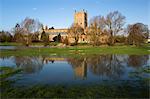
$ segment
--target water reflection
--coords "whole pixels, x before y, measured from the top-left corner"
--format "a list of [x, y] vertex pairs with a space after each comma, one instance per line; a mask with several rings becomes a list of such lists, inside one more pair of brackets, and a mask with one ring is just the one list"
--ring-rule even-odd
[[43, 63], [48, 64], [49, 62], [54, 63], [56, 61], [66, 61], [66, 58], [62, 57], [43, 57]]
[[144, 65], [148, 65], [146, 64], [149, 58], [149, 56], [147, 55], [141, 55], [143, 56], [137, 55], [130, 55], [128, 59], [128, 65], [136, 68], [136, 67], [140, 67]]
[[[33, 57], [25, 56], [21, 56], [5, 57], [1, 57], [0, 60], [1, 66], [5, 66], [4, 62], [5, 60], [9, 61], [9, 64], [6, 64], [10, 66], [15, 64], [16, 66], [16, 68], [22, 68], [25, 74], [35, 74], [39, 76], [33, 76], [35, 77], [31, 79], [35, 79], [37, 77], [45, 77], [45, 75], [47, 76], [49, 77], [45, 80], [50, 82], [51, 81], [56, 80], [56, 82], [59, 82], [59, 80], [56, 76], [56, 72], [58, 77], [61, 76], [61, 79], [65, 79], [70, 82], [75, 80], [82, 79], [86, 82], [86, 81], [90, 81], [99, 79], [99, 77], [107, 78], [109, 81], [109, 79], [118, 80], [116, 79], [124, 80], [128, 80], [128, 73], [134, 69], [135, 69], [138, 67], [146, 66], [150, 63], [147, 61], [150, 61], [149, 56], [150, 55], [119, 55], [114, 54], [110, 55], [92, 55], [84, 57], [76, 58], [72, 58], [52, 56], [37, 56], [39, 57], [31, 56]], [[60, 73], [61, 70], [63, 70], [64, 71]]]
[[16, 49], [16, 46], [0, 46], [0, 50], [12, 50]]
[[119, 55], [102, 55], [100, 56], [96, 55], [94, 56], [93, 56], [89, 58], [88, 57], [88, 61], [90, 69], [94, 74], [99, 75], [105, 76], [115, 79], [119, 78], [120, 76], [124, 74], [124, 70], [125, 66], [123, 63], [125, 62], [126, 57]]
[[87, 75], [87, 59], [85, 58], [68, 58], [68, 60], [67, 60], [70, 65], [71, 63], [71, 65], [73, 69], [75, 74], [75, 78], [77, 78], [86, 79]]
[[43, 67], [43, 60], [42, 59], [44, 58], [40, 57], [33, 57], [25, 56], [19, 57], [21, 56], [17, 56], [15, 57], [14, 58], [14, 62], [15, 62], [17, 67], [23, 69], [24, 72], [27, 73], [35, 73], [40, 71]]

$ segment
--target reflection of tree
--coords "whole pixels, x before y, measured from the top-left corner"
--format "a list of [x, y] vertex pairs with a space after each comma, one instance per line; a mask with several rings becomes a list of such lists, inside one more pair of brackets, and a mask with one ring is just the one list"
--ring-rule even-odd
[[90, 69], [93, 73], [97, 75], [101, 75], [113, 78], [115, 79], [120, 77], [123, 73], [123, 67], [124, 69], [123, 64], [123, 59], [122, 61], [118, 55], [102, 55], [100, 56], [96, 55], [88, 58], [88, 63], [90, 67]]
[[115, 79], [119, 78], [124, 72], [123, 73], [124, 65], [124, 61], [126, 61], [126, 57], [124, 57], [120, 55], [92, 55], [92, 56], [84, 58], [69, 58], [68, 61], [72, 66], [74, 68], [75, 74], [78, 78], [79, 77], [83, 78], [87, 76], [87, 67], [88, 65], [91, 72], [92, 70], [92, 73], [96, 75], [100, 75], [108, 77]]
[[128, 59], [128, 65], [131, 66], [136, 67], [140, 67], [146, 64], [149, 58], [148, 55], [130, 55]]
[[3, 60], [11, 58], [10, 56], [0, 56], [1, 59]]
[[72, 66], [74, 70], [75, 74], [75, 76], [80, 78], [85, 79], [87, 76], [87, 65], [86, 58], [69, 58], [68, 60], [68, 64], [69, 62]]
[[33, 73], [37, 72], [41, 70], [43, 66], [42, 61], [43, 60], [37, 57], [22, 56], [20, 56], [22, 57], [18, 56], [14, 58], [16, 59], [15, 60], [16, 64], [18, 67], [23, 69], [26, 73]]

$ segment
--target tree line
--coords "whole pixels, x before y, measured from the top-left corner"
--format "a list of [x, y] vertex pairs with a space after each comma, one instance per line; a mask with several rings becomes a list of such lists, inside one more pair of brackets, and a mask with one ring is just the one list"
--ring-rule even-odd
[[[106, 16], [100, 16], [102, 15], [96, 16], [94, 16], [94, 17], [90, 19], [90, 24], [88, 27], [88, 29], [83, 29], [80, 25], [76, 24], [71, 25], [71, 26], [68, 30], [68, 35], [72, 38], [74, 39], [74, 43], [76, 46], [79, 42], [80, 35], [87, 35], [89, 42], [87, 42], [93, 45], [96, 46], [102, 45], [101, 41], [104, 39], [105, 40], [105, 44], [110, 45], [114, 45], [119, 42], [120, 43], [128, 44], [133, 45], [139, 46], [142, 45], [149, 36], [149, 31], [148, 26], [142, 23], [137, 23], [131, 24], [126, 27], [125, 28], [126, 17], [119, 12], [117, 11], [116, 11], [108, 13]], [[50, 43], [49, 40], [48, 34], [44, 31], [42, 23], [38, 20], [26, 17], [21, 23], [17, 23], [10, 33], [5, 31], [0, 31], [0, 42], [18, 42], [28, 46], [33, 42], [39, 42], [39, 38], [41, 38], [41, 40], [45, 46], [49, 44]], [[62, 41], [60, 40], [61, 36], [60, 34], [55, 38], [55, 41], [58, 41], [66, 44], [67, 45], [69, 44], [69, 40], [68, 38], [64, 38], [66, 39]], [[42, 34], [41, 32], [41, 37], [39, 37], [41, 30], [43, 30]], [[106, 38], [100, 38], [103, 37], [106, 36]]]
[[28, 45], [32, 43], [30, 42], [34, 42], [38, 41], [38, 37], [40, 32], [40, 30], [42, 26], [42, 25], [38, 20], [30, 18], [29, 19], [28, 17], [24, 19], [21, 23], [17, 23], [13, 29], [12, 29], [11, 33], [9, 32], [1, 31], [0, 34], [1, 35], [0, 40], [2, 42], [16, 42], [21, 43], [27, 46], [30, 46]]
[[[119, 12], [117, 11], [116, 11], [108, 13], [106, 16], [100, 16], [102, 15], [97, 16], [94, 16], [94, 17], [90, 19], [90, 24], [87, 31], [86, 31], [86, 35], [87, 35], [91, 44], [95, 46], [98, 46], [102, 44], [100, 38], [105, 35], [106, 35], [107, 38], [104, 38], [105, 42], [105, 44], [111, 45], [115, 45], [116, 42], [127, 44], [134, 45], [138, 46], [142, 44], [147, 40], [149, 36], [149, 32], [148, 25], [146, 25], [142, 23], [137, 23], [131, 24], [126, 27], [124, 27], [125, 23], [126, 17]], [[85, 32], [78, 24], [73, 24], [68, 32], [75, 40], [75, 44], [77, 44], [79, 39], [79, 36], [84, 32]]]

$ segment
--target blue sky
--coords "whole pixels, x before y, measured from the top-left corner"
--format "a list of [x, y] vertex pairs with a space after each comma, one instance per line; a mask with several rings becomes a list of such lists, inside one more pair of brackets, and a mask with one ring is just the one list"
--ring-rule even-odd
[[73, 22], [73, 15], [75, 10], [80, 10], [84, 9], [88, 11], [88, 19], [92, 18], [94, 16], [101, 15], [105, 15], [112, 11], [116, 11], [117, 10], [123, 14], [126, 18], [126, 25], [138, 22], [141, 22], [150, 26], [150, 0], [0, 0], [0, 30], [10, 30], [14, 27], [16, 23], [19, 23], [26, 17], [37, 19], [45, 25], [48, 25], [49, 27], [53, 26], [56, 28], [68, 28]]

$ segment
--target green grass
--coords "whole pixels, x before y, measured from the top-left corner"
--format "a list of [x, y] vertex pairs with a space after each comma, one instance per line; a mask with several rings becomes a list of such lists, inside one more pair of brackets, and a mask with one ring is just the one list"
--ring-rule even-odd
[[149, 96], [149, 88], [145, 86], [141, 87], [136, 87], [131, 85], [136, 83], [132, 82], [132, 83], [129, 81], [127, 82], [122, 82], [121, 85], [110, 83], [112, 84], [110, 84], [106, 82], [102, 84], [88, 85], [73, 85], [69, 86], [61, 85], [53, 85], [55, 86], [47, 85], [37, 85], [29, 87], [10, 87], [4, 90], [3, 91], [1, 95], [2, 98], [86, 98], [84, 99], [91, 98], [148, 98]]
[[2, 42], [4, 43], [0, 43], [0, 46], [21, 46], [22, 44], [21, 43], [11, 42]]
[[[12, 42], [2, 42], [4, 43], [0, 43], [0, 46], [22, 46], [23, 44], [22, 43]], [[36, 42], [38, 43], [34, 43], [30, 44], [33, 45], [34, 46], [35, 45], [39, 46], [43, 45], [41, 46], [45, 45], [41, 42]]]
[[[62, 47], [53, 47], [49, 46], [51, 47], [41, 48], [24, 48], [20, 47], [23, 49], [7, 50], [1, 50], [0, 55], [3, 56], [30, 56], [47, 55], [54, 55], [54, 54], [58, 56], [60, 55], [61, 56], [71, 56], [75, 57], [88, 55], [95, 54], [128, 54], [132, 55], [130, 54], [137, 55], [145, 55], [150, 54], [150, 44], [146, 44], [140, 47], [132, 46], [119, 45], [113, 46], [96, 46], [94, 47], [90, 45], [82, 44], [84, 45], [80, 44], [77, 46], [69, 46], [61, 48]], [[19, 43], [20, 44], [16, 43], [0, 43], [0, 45], [6, 45], [6, 46], [11, 45], [15, 45], [17, 46], [21, 44]], [[34, 43], [31, 45], [42, 45], [42, 43]], [[59, 44], [57, 43], [53, 43], [55, 44], [51, 44], [54, 45]]]
[[15, 69], [11, 67], [0, 67], [0, 73], [1, 71], [0, 78], [1, 80], [9, 77], [20, 72], [22, 70], [20, 69]]
[[137, 70], [129, 73], [130, 78], [131, 77], [134, 77], [135, 79], [135, 77], [140, 80], [142, 80], [149, 83], [150, 82], [150, 78], [148, 77], [146, 77], [144, 76], [150, 74], [150, 66], [146, 66], [144, 67], [138, 68]]
[[51, 49], [51, 47], [45, 48], [28, 48], [12, 50], [1, 50], [0, 54], [2, 55], [0, 56], [30, 56], [47, 55], [52, 55], [54, 54], [64, 56], [81, 56], [93, 54], [128, 54], [141, 55], [145, 55], [150, 54], [150, 47], [147, 47], [150, 45], [146, 45], [141, 47], [129, 46], [114, 46], [100, 47], [84, 46], [77, 46], [61, 48], [52, 47]]
[[[136, 80], [116, 81], [108, 81], [106, 80], [100, 83], [93, 84], [75, 85], [45, 85], [39, 84], [31, 86], [13, 86], [13, 83], [15, 83], [15, 81], [8, 80], [4, 80], [0, 82], [1, 97], [2, 99], [11, 98], [86, 98], [84, 99], [91, 98], [134, 98], [149, 98], [149, 80]], [[6, 74], [15, 70], [17, 70], [16, 69], [9, 67], [0, 67], [0, 71], [1, 70], [5, 71]], [[144, 67], [146, 68], [139, 68], [140, 73], [139, 71], [138, 73], [142, 74], [143, 72], [146, 73], [150, 73], [149, 71], [149, 67]], [[6, 76], [9, 77], [11, 77], [10, 76]], [[10, 75], [12, 76], [14, 75]], [[139, 86], [140, 84], [140, 88]]]
[[[2, 42], [4, 43], [0, 43], [0, 46], [23, 46], [23, 44], [22, 43], [12, 42]], [[44, 46], [44, 43], [40, 42], [34, 42], [29, 45], [31, 46]], [[48, 46], [55, 46], [60, 43], [56, 42], [52, 42], [48, 44], [50, 45]], [[24, 44], [24, 46], [25, 46], [25, 45]]]

